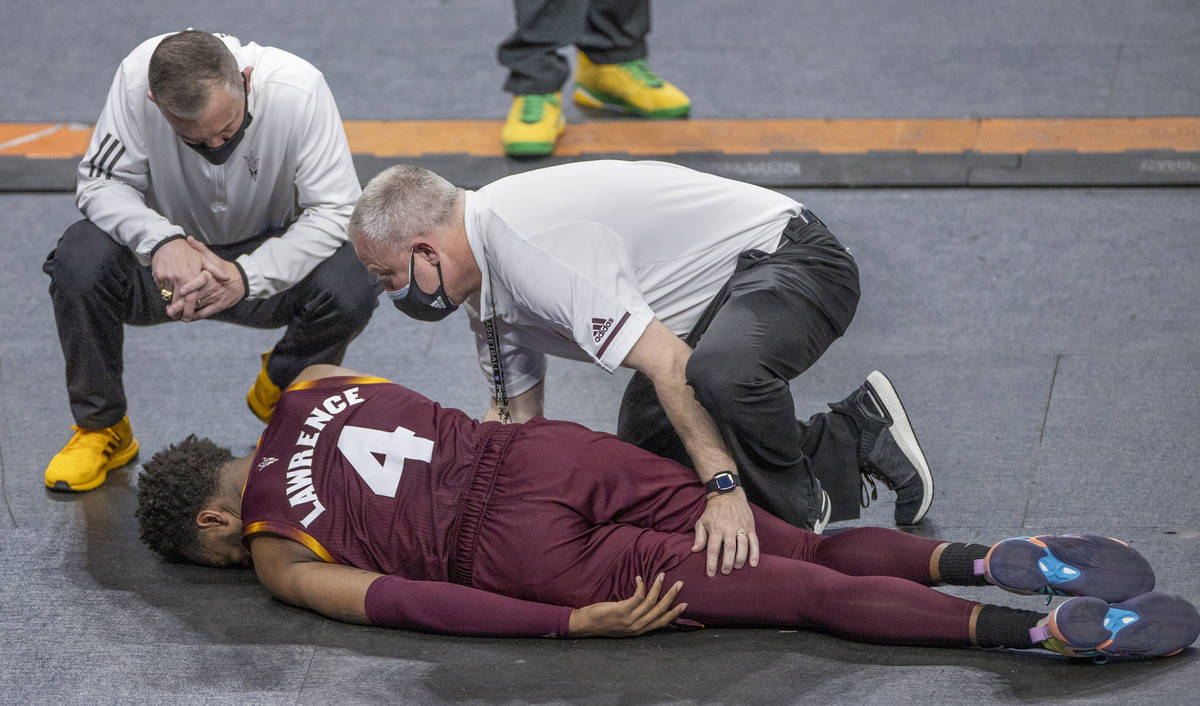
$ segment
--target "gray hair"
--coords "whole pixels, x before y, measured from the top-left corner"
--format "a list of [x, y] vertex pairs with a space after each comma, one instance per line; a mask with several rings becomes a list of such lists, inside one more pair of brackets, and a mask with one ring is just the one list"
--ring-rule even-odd
[[377, 247], [401, 249], [406, 247], [415, 239], [451, 222], [457, 211], [461, 190], [437, 174], [427, 169], [413, 165], [401, 164], [384, 170], [371, 179], [364, 189], [349, 221], [349, 235], [355, 242]]
[[214, 89], [222, 85], [234, 95], [243, 91], [242, 77], [236, 59], [223, 41], [208, 32], [187, 30], [168, 37], [161, 41], [151, 56], [148, 73], [150, 91], [157, 105], [172, 116], [185, 121], [195, 121], [203, 115]]

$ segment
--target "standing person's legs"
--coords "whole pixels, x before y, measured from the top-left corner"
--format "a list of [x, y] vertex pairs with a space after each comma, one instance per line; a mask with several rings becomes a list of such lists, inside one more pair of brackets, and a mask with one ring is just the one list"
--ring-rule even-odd
[[646, 57], [648, 53], [646, 39], [650, 29], [650, 19], [649, 0], [594, 0], [588, 3], [585, 25], [578, 37], [573, 40], [577, 47], [595, 64], [614, 64]]
[[568, 60], [558, 53], [558, 49], [574, 43], [586, 26], [590, 3], [586, 0], [514, 0], [516, 30], [500, 44], [497, 54], [498, 61], [510, 71], [503, 90], [518, 95], [553, 93], [560, 90], [570, 74]]

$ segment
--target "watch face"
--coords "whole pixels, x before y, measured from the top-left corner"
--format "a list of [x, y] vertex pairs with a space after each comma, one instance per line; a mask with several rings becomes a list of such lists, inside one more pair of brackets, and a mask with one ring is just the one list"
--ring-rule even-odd
[[732, 490], [735, 486], [732, 475], [728, 473], [722, 473], [713, 477], [716, 482], [717, 490], [722, 492]]

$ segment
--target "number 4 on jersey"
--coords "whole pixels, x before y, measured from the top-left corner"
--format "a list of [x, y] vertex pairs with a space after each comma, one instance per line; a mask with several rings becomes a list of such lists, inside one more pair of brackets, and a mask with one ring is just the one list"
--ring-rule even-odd
[[351, 464], [357, 473], [375, 494], [388, 497], [395, 497], [405, 460], [410, 459], [431, 462], [433, 445], [431, 440], [415, 436], [414, 432], [403, 427], [398, 427], [392, 432], [350, 425], [346, 425], [340, 433], [337, 444], [339, 450]]

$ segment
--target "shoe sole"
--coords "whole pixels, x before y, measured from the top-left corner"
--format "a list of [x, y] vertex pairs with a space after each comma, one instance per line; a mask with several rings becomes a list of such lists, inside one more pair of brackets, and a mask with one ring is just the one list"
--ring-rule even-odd
[[645, 111], [615, 96], [601, 92], [592, 91], [581, 85], [577, 85], [573, 95], [576, 103], [588, 107], [598, 109], [605, 109], [650, 119], [666, 119], [687, 117], [690, 113], [690, 104], [676, 108], [672, 108], [655, 111]]
[[135, 437], [126, 448], [119, 451], [103, 466], [95, 478], [87, 483], [72, 485], [65, 481], [59, 480], [52, 483], [47, 480], [46, 485], [50, 490], [61, 492], [85, 492], [97, 488], [105, 482], [109, 471], [114, 470], [129, 463], [139, 452], [139, 444]]
[[554, 149], [555, 143], [541, 143], [522, 142], [503, 145], [505, 155], [518, 157], [533, 156], [546, 156], [552, 154]]
[[1193, 643], [1200, 635], [1200, 615], [1194, 606], [1180, 596], [1157, 592], [1149, 592], [1112, 605], [1096, 597], [1073, 598], [1063, 603], [1050, 614], [1048, 626], [1053, 636], [1085, 658], [1091, 651], [1110, 656], [1147, 657], [1170, 656], [1178, 653]]
[[1045, 593], [1047, 589], [1063, 595], [1089, 596], [1112, 602], [1126, 600], [1153, 590], [1155, 582], [1153, 569], [1143, 556], [1127, 544], [1117, 539], [1092, 535], [1068, 535], [1064, 536], [1040, 536], [1005, 540], [993, 546], [985, 558], [985, 575], [997, 586], [1014, 593], [1025, 594]]
[[904, 455], [915, 468], [922, 482], [923, 492], [922, 502], [913, 519], [903, 525], [913, 525], [919, 523], [927, 513], [931, 505], [934, 493], [934, 482], [923, 452], [909, 421], [903, 405], [893, 385], [886, 375], [879, 371], [872, 371], [867, 378], [868, 384], [893, 421], [889, 430]]
[[822, 503], [823, 511], [822, 516], [813, 526], [812, 532], [819, 535], [823, 533], [830, 520], [832, 507], [831, 501], [827, 492], [822, 489]]

